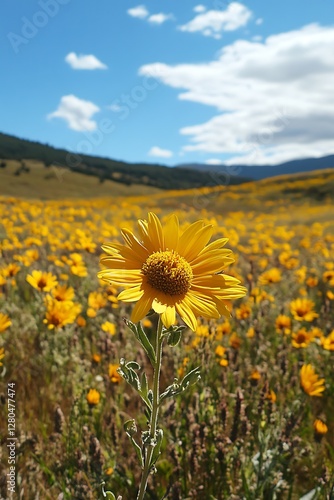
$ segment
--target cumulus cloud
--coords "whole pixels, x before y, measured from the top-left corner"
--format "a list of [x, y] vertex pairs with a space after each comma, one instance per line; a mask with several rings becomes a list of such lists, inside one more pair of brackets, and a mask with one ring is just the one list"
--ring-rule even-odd
[[90, 101], [83, 100], [73, 95], [67, 95], [62, 97], [58, 106], [57, 110], [51, 113], [46, 117], [49, 119], [60, 118], [66, 121], [70, 129], [77, 131], [91, 131], [96, 129], [97, 125], [95, 121], [91, 119], [94, 114], [100, 111], [100, 108]]
[[200, 4], [200, 5], [195, 6], [193, 9], [193, 11], [197, 13], [201, 13], [205, 11], [206, 11], [206, 7], [205, 6]]
[[196, 33], [200, 33], [206, 36], [210, 36], [216, 38], [220, 38], [223, 31], [233, 31], [247, 24], [252, 15], [251, 11], [244, 5], [238, 2], [232, 2], [227, 6], [226, 10], [219, 10], [197, 11], [199, 13], [189, 22], [179, 27], [181, 31]]
[[158, 13], [159, 14], [154, 14], [149, 17], [148, 20], [151, 23], [160, 25], [161, 24], [162, 24], [168, 20], [174, 19], [172, 14]]
[[103, 69], [107, 69], [107, 66], [98, 59], [93, 55], [81, 55], [83, 54], [78, 55], [72, 51], [65, 57], [65, 61], [73, 68], [71, 69], [80, 70], [90, 70]]
[[227, 163], [264, 164], [275, 164], [297, 158], [321, 156], [334, 153], [334, 107], [332, 83], [334, 76], [333, 48], [334, 44], [334, 27], [324, 27], [314, 23], [297, 30], [270, 36], [261, 43], [252, 41], [239, 40], [223, 48], [214, 60], [199, 64], [180, 64], [173, 66], [161, 63], [143, 66], [139, 74], [146, 75], [154, 70], [155, 77], [168, 86], [185, 90], [179, 94], [179, 99], [203, 104], [211, 107], [217, 112], [208, 122], [182, 127], [181, 134], [190, 139], [184, 151], [200, 151], [213, 154], [228, 153], [231, 157]]
[[169, 158], [173, 156], [173, 152], [169, 150], [165, 149], [163, 149], [157, 146], [153, 146], [149, 151], [148, 154], [149, 156], [165, 158]]
[[145, 19], [149, 14], [149, 12], [145, 6], [146, 5], [139, 5], [139, 6], [132, 8], [128, 9], [127, 12], [131, 17], [137, 17], [135, 18]]
[[167, 14], [162, 12], [154, 14], [150, 14], [145, 5], [139, 5], [139, 6], [132, 8], [127, 11], [130, 16], [145, 20], [152, 24], [159, 25], [160, 25], [169, 20], [175, 19], [174, 18], [173, 14]]

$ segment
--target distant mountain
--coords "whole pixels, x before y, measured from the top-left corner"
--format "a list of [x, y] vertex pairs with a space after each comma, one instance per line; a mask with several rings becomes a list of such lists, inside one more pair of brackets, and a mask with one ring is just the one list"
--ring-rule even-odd
[[310, 158], [294, 160], [277, 165], [267, 165], [263, 166], [255, 165], [234, 165], [230, 167], [223, 164], [219, 165], [197, 164], [195, 163], [178, 165], [178, 168], [195, 170], [205, 172], [216, 172], [222, 175], [225, 173], [229, 174], [231, 168], [232, 172], [242, 176], [248, 177], [257, 180], [281, 175], [285, 175], [318, 170], [334, 167], [334, 155], [324, 156], [326, 157], [314, 158]]
[[[173, 168], [156, 164], [133, 164], [107, 158], [77, 154], [36, 142], [18, 138], [4, 133], [0, 133], [0, 158], [1, 164], [7, 160], [19, 160], [22, 164], [22, 171], [24, 171], [24, 160], [36, 160], [42, 162], [47, 169], [53, 165], [88, 175], [98, 177], [102, 183], [106, 178], [127, 185], [136, 184], [156, 187], [162, 189], [187, 189], [207, 186], [226, 185], [226, 178], [207, 174], [199, 169], [192, 170], [188, 168]], [[247, 176], [234, 176], [229, 179], [229, 184], [238, 184], [252, 180]]]

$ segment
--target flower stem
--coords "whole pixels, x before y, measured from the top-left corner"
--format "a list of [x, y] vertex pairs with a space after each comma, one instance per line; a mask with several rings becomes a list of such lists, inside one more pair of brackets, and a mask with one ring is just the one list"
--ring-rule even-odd
[[144, 468], [138, 493], [137, 500], [143, 500], [146, 490], [148, 479], [151, 469], [151, 462], [155, 446], [156, 438], [158, 414], [159, 410], [159, 389], [162, 353], [163, 338], [162, 333], [162, 323], [159, 315], [158, 329], [157, 330], [155, 351], [156, 353], [156, 362], [153, 366], [154, 370], [153, 383], [153, 396], [152, 411], [149, 425], [150, 433], [150, 442], [146, 449], [144, 460]]

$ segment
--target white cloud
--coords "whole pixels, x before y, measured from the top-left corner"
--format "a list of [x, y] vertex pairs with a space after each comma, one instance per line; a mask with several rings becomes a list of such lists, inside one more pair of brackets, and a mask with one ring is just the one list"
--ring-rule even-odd
[[149, 156], [160, 157], [165, 158], [169, 158], [173, 156], [173, 152], [169, 150], [163, 149], [157, 146], [153, 146], [148, 153]]
[[107, 66], [98, 59], [93, 55], [78, 55], [72, 51], [65, 57], [65, 61], [75, 70], [90, 70], [103, 69], [107, 69]]
[[223, 163], [222, 160], [214, 158], [210, 159], [209, 159], [205, 161], [205, 164], [210, 165], [221, 165]]
[[206, 11], [206, 7], [205, 6], [200, 4], [200, 5], [195, 6], [193, 10], [193, 11], [197, 13], [201, 13], [205, 11]]
[[334, 36], [334, 27], [325, 27], [313, 24], [297, 30], [270, 36], [261, 43], [243, 40], [239, 40], [223, 48], [214, 61], [198, 64], [180, 64], [173, 66], [161, 63], [143, 66], [139, 74], [146, 75], [154, 70], [155, 77], [168, 86], [185, 90], [179, 94], [179, 99], [203, 104], [211, 107], [217, 112], [208, 122], [184, 127], [180, 132], [191, 141], [184, 147], [184, 151], [200, 151], [213, 154], [231, 154], [231, 159], [223, 163], [274, 164], [302, 157], [314, 157], [334, 153], [334, 102], [333, 98], [334, 62], [333, 56]]
[[201, 12], [186, 24], [179, 27], [180, 30], [193, 33], [198, 32], [206, 36], [211, 36], [219, 39], [223, 31], [233, 31], [247, 24], [252, 15], [251, 11], [244, 5], [238, 2], [232, 2], [227, 6], [226, 10], [212, 10]]
[[83, 100], [73, 95], [67, 95], [62, 97], [58, 106], [57, 110], [51, 113], [47, 117], [48, 119], [59, 118], [64, 119], [67, 123], [69, 128], [76, 131], [90, 131], [95, 130], [97, 126], [96, 122], [91, 119], [94, 114], [100, 111], [100, 108], [90, 101]]
[[159, 25], [169, 20], [173, 19], [173, 15], [172, 14], [158, 13], [159, 14], [154, 14], [149, 17], [148, 20], [150, 22], [154, 24], [158, 24]]
[[127, 12], [130, 16], [142, 19], [145, 19], [149, 14], [149, 12], [145, 6], [146, 5], [139, 5], [139, 6], [132, 8], [128, 9]]
[[257, 20], [256, 18], [255, 24], [257, 25], [261, 25], [263, 23], [263, 19], [262, 18], [258, 18]]

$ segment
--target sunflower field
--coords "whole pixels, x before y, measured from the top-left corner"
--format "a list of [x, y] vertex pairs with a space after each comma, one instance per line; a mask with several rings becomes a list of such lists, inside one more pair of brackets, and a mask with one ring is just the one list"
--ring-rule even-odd
[[[120, 375], [120, 359], [131, 360], [151, 375], [147, 352], [139, 345], [124, 319], [140, 320], [147, 338], [153, 343], [158, 315], [151, 312], [152, 301], [138, 306], [133, 300], [142, 298], [133, 272], [113, 281], [104, 267], [116, 262], [123, 234], [138, 234], [138, 220], [146, 221], [152, 211], [165, 227], [172, 215], [178, 218], [180, 235], [199, 219], [203, 227], [210, 227], [211, 243], [228, 238], [226, 260], [222, 275], [215, 267], [214, 278], [230, 284], [232, 292], [219, 306], [220, 317], [210, 316], [210, 283], [200, 282], [203, 310], [198, 295], [185, 305], [162, 311], [164, 321], [185, 325], [180, 342], [163, 346], [161, 392], [174, 380], [176, 384], [195, 368], [200, 368], [200, 379], [180, 395], [164, 399], [159, 417], [164, 433], [155, 474], [150, 474], [145, 499], [208, 500], [334, 499], [334, 172], [330, 170], [299, 176], [292, 176], [227, 187], [218, 187], [184, 191], [160, 191], [149, 196], [47, 200], [0, 197], [0, 349], [1, 403], [0, 498], [54, 500], [107, 498], [106, 490], [114, 491], [125, 500], [135, 500], [142, 470], [123, 424], [135, 417], [136, 421], [135, 439], [147, 425], [143, 402]], [[184, 272], [177, 293], [196, 288], [195, 277], [182, 257], [178, 258]], [[158, 287], [164, 287], [159, 276], [150, 274], [159, 256], [157, 250], [140, 271]], [[15, 439], [15, 459], [10, 470], [11, 438]], [[101, 247], [114, 249], [104, 262]], [[12, 469], [15, 476], [15, 494], [9, 489]], [[130, 293], [126, 279], [133, 279], [134, 287]], [[196, 237], [192, 243], [196, 269]], [[162, 258], [170, 258], [171, 251], [166, 249]], [[211, 268], [207, 258], [200, 266]], [[128, 254], [129, 266], [135, 256]]]

